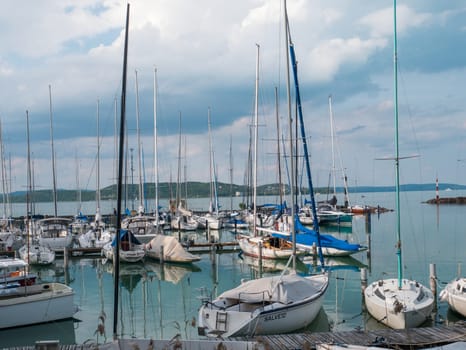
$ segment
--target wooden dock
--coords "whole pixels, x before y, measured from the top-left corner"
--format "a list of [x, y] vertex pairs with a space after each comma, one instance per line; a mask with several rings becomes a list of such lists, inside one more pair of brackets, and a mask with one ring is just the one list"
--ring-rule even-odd
[[400, 330], [384, 329], [368, 331], [322, 332], [258, 336], [251, 338], [241, 338], [190, 340], [183, 340], [178, 336], [168, 340], [138, 339], [119, 339], [113, 342], [102, 344], [89, 343], [78, 345], [62, 345], [55, 341], [41, 341], [34, 347], [29, 346], [13, 348], [25, 350], [118, 350], [153, 350], [157, 349], [172, 350], [178, 349], [189, 350], [218, 349], [227, 350], [292, 350], [312, 350], [318, 347], [325, 349], [325, 345], [341, 345], [344, 349], [344, 345], [358, 345], [364, 347], [372, 347], [402, 350], [426, 349], [455, 343], [466, 342], [466, 322], [458, 322], [453, 325]]
[[[357, 330], [341, 332], [327, 332], [305, 333], [282, 335], [259, 336], [254, 339], [260, 343], [265, 344], [265, 348], [286, 350], [291, 349], [316, 349], [316, 346], [322, 344], [330, 344], [337, 345], [348, 344], [369, 347], [378, 347], [392, 349], [423, 349], [431, 347], [444, 345], [455, 342], [466, 341], [466, 322], [459, 322], [451, 326], [422, 327], [400, 330], [384, 329], [368, 331], [361, 331]], [[234, 338], [237, 340], [246, 340], [242, 338]]]

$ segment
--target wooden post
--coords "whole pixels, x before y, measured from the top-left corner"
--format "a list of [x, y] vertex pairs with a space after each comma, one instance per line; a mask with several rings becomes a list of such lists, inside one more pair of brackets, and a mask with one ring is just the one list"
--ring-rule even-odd
[[364, 296], [364, 292], [367, 286], [367, 269], [365, 268], [361, 268], [360, 276], [361, 278], [361, 285], [362, 301], [361, 306], [362, 304], [362, 311], [365, 312], [366, 310], [366, 308]]
[[437, 282], [436, 269], [436, 265], [432, 263], [429, 266], [430, 283], [430, 287], [434, 296], [434, 309], [438, 308], [437, 307]]
[[259, 241], [259, 273], [260, 279], [262, 276], [263, 265], [262, 262], [262, 247], [263, 249], [262, 241]]
[[360, 276], [361, 278], [361, 290], [363, 294], [367, 286], [367, 269], [365, 268], [361, 268]]
[[64, 266], [65, 268], [68, 267], [68, 247], [64, 247], [63, 256], [64, 254]]
[[159, 261], [160, 259], [160, 264], [163, 264], [164, 262], [164, 247], [162, 244], [160, 247], [160, 252], [159, 255], [160, 253]]

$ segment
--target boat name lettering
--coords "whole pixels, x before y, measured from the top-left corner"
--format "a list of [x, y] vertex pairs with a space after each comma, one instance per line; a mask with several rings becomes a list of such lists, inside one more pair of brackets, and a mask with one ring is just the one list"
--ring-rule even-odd
[[286, 312], [285, 312], [283, 313], [282, 313], [271, 315], [265, 317], [264, 321], [269, 321], [281, 319], [286, 317]]

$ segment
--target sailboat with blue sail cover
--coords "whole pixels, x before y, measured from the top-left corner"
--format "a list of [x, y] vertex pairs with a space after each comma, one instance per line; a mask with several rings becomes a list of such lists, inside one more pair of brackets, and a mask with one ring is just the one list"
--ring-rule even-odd
[[[200, 335], [215, 337], [250, 336], [291, 332], [306, 327], [316, 318], [321, 309], [325, 293], [328, 288], [328, 275], [323, 266], [323, 259], [321, 255], [322, 271], [315, 275], [302, 276], [296, 273], [296, 257], [293, 253], [288, 262], [293, 265], [278, 276], [268, 276], [244, 282], [235, 288], [226, 291], [213, 300], [205, 299], [199, 311], [198, 322], [198, 331]], [[291, 109], [290, 89], [288, 79], [288, 114], [290, 136], [293, 136]], [[284, 2], [287, 48], [291, 46], [286, 10], [286, 0]], [[293, 155], [293, 137], [290, 137], [290, 154]], [[291, 156], [291, 173], [295, 172], [293, 156]], [[292, 175], [292, 193], [295, 188], [295, 176]], [[295, 207], [293, 204], [292, 211], [292, 216], [294, 215]], [[295, 243], [292, 250], [296, 251]], [[293, 203], [296, 197], [292, 195]]]

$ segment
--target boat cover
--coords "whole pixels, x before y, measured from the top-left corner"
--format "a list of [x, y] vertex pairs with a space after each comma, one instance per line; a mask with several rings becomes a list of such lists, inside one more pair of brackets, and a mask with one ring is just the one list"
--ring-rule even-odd
[[164, 255], [163, 260], [175, 262], [188, 262], [197, 261], [201, 258], [192, 254], [185, 250], [185, 249], [179, 242], [175, 237], [157, 234], [150, 242], [146, 244], [146, 250], [151, 252], [159, 258], [160, 249], [163, 245], [163, 251]]
[[319, 292], [325, 285], [323, 279], [309, 279], [296, 274], [287, 274], [289, 275], [265, 277], [248, 281], [243, 283], [236, 288], [226, 291], [219, 296], [218, 299], [225, 299], [236, 300], [248, 303], [277, 302], [284, 304], [288, 304], [303, 300]]
[[[364, 248], [360, 244], [350, 243], [346, 240], [339, 239], [331, 235], [327, 234], [320, 234], [321, 247], [338, 249], [348, 251], [357, 252]], [[309, 246], [318, 245], [317, 240], [317, 233], [313, 230], [307, 227], [300, 223], [298, 219], [295, 219], [296, 237], [296, 243]], [[278, 237], [285, 238], [292, 241], [292, 237], [288, 233], [286, 234], [274, 233], [273, 236]]]

